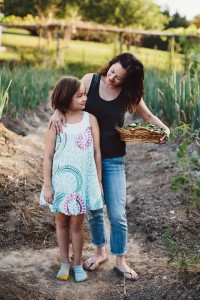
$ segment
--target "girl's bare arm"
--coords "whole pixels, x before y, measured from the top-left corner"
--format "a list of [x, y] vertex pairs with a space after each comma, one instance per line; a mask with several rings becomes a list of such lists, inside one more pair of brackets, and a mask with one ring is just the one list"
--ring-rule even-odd
[[53, 197], [53, 193], [51, 180], [52, 174], [52, 166], [54, 151], [55, 149], [56, 135], [51, 127], [51, 129], [48, 128], [46, 132], [45, 143], [44, 157], [43, 164], [43, 170], [44, 184], [44, 188], [45, 192], [44, 193], [44, 197], [47, 202], [52, 203]]
[[90, 114], [90, 121], [93, 138], [94, 148], [94, 155], [97, 171], [98, 179], [101, 184], [102, 178], [102, 163], [101, 158], [100, 141], [100, 133], [98, 124], [97, 120], [95, 116]]

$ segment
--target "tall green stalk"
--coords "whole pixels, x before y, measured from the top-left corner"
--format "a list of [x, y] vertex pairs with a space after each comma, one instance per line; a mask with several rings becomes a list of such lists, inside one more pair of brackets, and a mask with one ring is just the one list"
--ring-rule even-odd
[[145, 100], [148, 106], [153, 112], [153, 113], [162, 118], [162, 117], [171, 125], [176, 126], [183, 122], [191, 125], [192, 129], [196, 129], [200, 127], [200, 47], [189, 52], [188, 56], [190, 60], [190, 64], [187, 73], [173, 71], [169, 73], [169, 72], [162, 73], [157, 70], [148, 70], [147, 68], [145, 79], [145, 93], [146, 95]]
[[0, 71], [1, 80], [3, 86], [7, 86], [10, 79], [12, 80], [12, 85], [9, 91], [9, 104], [4, 111], [5, 114], [10, 115], [17, 117], [21, 113], [27, 110], [31, 110], [35, 108], [41, 104], [47, 102], [49, 97], [49, 93], [52, 88], [53, 84], [55, 84], [55, 80], [52, 80], [53, 75], [51, 70], [48, 70], [31, 67], [24, 66], [16, 67], [11, 70], [8, 66], [4, 66]]
[[12, 81], [11, 79], [8, 85], [4, 91], [4, 87], [2, 83], [2, 79], [0, 75], [0, 120], [2, 117], [3, 113], [6, 102], [7, 100], [8, 102], [8, 91]]

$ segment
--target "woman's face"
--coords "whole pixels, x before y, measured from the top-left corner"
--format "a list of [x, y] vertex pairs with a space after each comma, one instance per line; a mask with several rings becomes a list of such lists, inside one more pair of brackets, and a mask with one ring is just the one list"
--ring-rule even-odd
[[127, 74], [127, 70], [123, 68], [121, 64], [118, 62], [114, 64], [108, 69], [106, 80], [108, 85], [119, 86], [123, 83]]
[[73, 97], [72, 100], [71, 104], [70, 105], [70, 109], [74, 111], [75, 110], [81, 110], [85, 108], [87, 98], [86, 91], [85, 87], [83, 83], [81, 83], [80, 87]]

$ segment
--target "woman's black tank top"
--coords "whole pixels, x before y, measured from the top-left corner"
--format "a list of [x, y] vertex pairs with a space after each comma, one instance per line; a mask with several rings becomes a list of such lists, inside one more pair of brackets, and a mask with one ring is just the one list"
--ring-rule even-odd
[[122, 127], [124, 123], [124, 118], [126, 110], [125, 105], [123, 88], [118, 97], [113, 100], [109, 101], [104, 100], [100, 97], [99, 93], [99, 89], [101, 74], [94, 74], [91, 83], [87, 96], [88, 96], [85, 109], [88, 112], [92, 114], [97, 118], [100, 129], [100, 144], [101, 148], [102, 158], [110, 158], [124, 156], [125, 154], [125, 142], [120, 141], [119, 135], [116, 130], [117, 127]]

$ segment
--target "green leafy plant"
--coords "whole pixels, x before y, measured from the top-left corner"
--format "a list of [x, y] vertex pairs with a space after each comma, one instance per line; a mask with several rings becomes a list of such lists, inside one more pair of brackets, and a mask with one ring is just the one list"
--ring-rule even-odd
[[[186, 200], [187, 208], [187, 216], [189, 213], [189, 209], [191, 206], [195, 209], [200, 209], [200, 182], [199, 178], [200, 164], [200, 159], [199, 155], [200, 151], [200, 128], [193, 131], [191, 126], [182, 122], [179, 126], [171, 130], [170, 139], [178, 144], [176, 159], [176, 167], [178, 167], [178, 172], [172, 180], [171, 185], [172, 190], [179, 191]], [[169, 260], [168, 262], [178, 268], [183, 281], [187, 284], [188, 280], [189, 280], [188, 273], [190, 267], [200, 264], [200, 247], [190, 243], [180, 240], [175, 229], [168, 227], [162, 236], [162, 241], [167, 253]]]
[[171, 188], [176, 191], [177, 190], [184, 192], [187, 191], [187, 195], [186, 199], [188, 203], [194, 203], [198, 210], [200, 207], [200, 182], [198, 173], [200, 170], [200, 159], [199, 155], [200, 151], [200, 129], [195, 129], [197, 130], [192, 131], [190, 125], [183, 123], [174, 129], [173, 129], [170, 135], [170, 139], [179, 143], [177, 154], [177, 164], [179, 168], [179, 172], [173, 179], [171, 183]]
[[7, 101], [8, 101], [8, 91], [12, 81], [11, 79], [10, 81], [6, 88], [5, 89], [2, 83], [2, 78], [0, 75], [0, 119], [2, 118], [3, 112], [5, 106]]
[[200, 247], [196, 246], [188, 246], [181, 243], [177, 241], [175, 237], [174, 230], [170, 227], [168, 228], [167, 228], [162, 236], [162, 241], [168, 255], [169, 259], [168, 263], [173, 264], [180, 270], [180, 273], [186, 284], [188, 280], [188, 270], [190, 266], [195, 265], [200, 263]]

